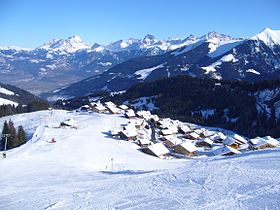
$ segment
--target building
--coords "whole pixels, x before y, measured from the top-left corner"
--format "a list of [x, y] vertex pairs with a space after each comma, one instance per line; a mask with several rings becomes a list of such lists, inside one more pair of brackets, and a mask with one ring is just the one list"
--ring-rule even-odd
[[230, 155], [241, 154], [241, 152], [233, 148], [228, 146], [224, 146], [224, 147], [219, 148], [213, 151], [212, 153], [215, 155], [230, 156]]
[[196, 146], [201, 147], [206, 147], [211, 148], [214, 142], [209, 138], [205, 138], [203, 139], [197, 140], [196, 145]]
[[157, 144], [153, 144], [147, 147], [142, 149], [143, 152], [147, 154], [149, 154], [160, 158], [164, 158], [171, 152], [161, 143], [155, 143]]
[[167, 136], [162, 137], [163, 141], [164, 140], [163, 144], [167, 147], [171, 148], [178, 144], [182, 143], [182, 140], [178, 138], [171, 135]]
[[153, 143], [147, 138], [139, 138], [138, 141], [138, 145], [142, 147], [143, 149], [143, 147], [147, 147], [151, 145]]
[[92, 106], [92, 110], [95, 112], [100, 113], [104, 113], [108, 111], [107, 108], [100, 103], [98, 104], [93, 104]]
[[125, 111], [125, 116], [130, 119], [137, 117], [136, 116], [135, 112], [133, 111], [135, 110], [129, 109]]
[[273, 148], [279, 146], [279, 142], [277, 140], [270, 137], [266, 137], [262, 138], [261, 137], [257, 137], [249, 140], [250, 148], [251, 149], [256, 150], [260, 149]]
[[60, 123], [60, 127], [66, 127], [73, 128], [77, 129], [78, 128], [78, 124], [74, 119], [70, 118], [68, 119], [67, 119], [63, 121]]
[[215, 134], [208, 137], [213, 141], [215, 142], [213, 143], [223, 143], [224, 139], [225, 139], [228, 137], [221, 132], [219, 132]]
[[188, 156], [193, 156], [197, 155], [197, 147], [192, 143], [188, 141], [189, 142], [185, 142], [174, 146], [174, 152], [177, 153], [182, 154]]
[[248, 144], [247, 140], [240, 136], [235, 134], [233, 137], [227, 137], [227, 138], [223, 140], [223, 144], [231, 147], [235, 149], [244, 149], [248, 148], [249, 145]]
[[192, 140], [196, 140], [200, 139], [200, 135], [195, 132], [193, 132], [185, 134], [185, 138]]
[[124, 140], [131, 141], [133, 141], [137, 139], [138, 134], [137, 130], [133, 129], [126, 129], [128, 130], [124, 130], [120, 131], [120, 138]]
[[191, 128], [189, 126], [185, 125], [180, 125], [178, 128], [178, 132], [182, 134], [186, 134], [192, 132]]
[[119, 106], [119, 108], [125, 111], [129, 109], [129, 107], [123, 104]]

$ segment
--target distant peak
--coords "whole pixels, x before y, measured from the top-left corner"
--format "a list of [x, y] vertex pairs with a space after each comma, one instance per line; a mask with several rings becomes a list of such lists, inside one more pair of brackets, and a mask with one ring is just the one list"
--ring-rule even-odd
[[144, 39], [148, 39], [151, 40], [155, 39], [155, 36], [150, 34], [147, 34], [144, 38]]
[[263, 41], [266, 45], [271, 46], [276, 45], [274, 44], [280, 45], [280, 31], [278, 30], [273, 30], [267, 27], [265, 27], [261, 32], [251, 38], [254, 40], [259, 40]]

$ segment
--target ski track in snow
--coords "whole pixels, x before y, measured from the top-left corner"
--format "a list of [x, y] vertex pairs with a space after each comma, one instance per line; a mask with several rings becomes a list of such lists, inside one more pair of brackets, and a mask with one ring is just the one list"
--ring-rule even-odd
[[[45, 117], [47, 124], [57, 125], [62, 120], [69, 117], [74, 117], [80, 124], [79, 129], [55, 129], [50, 126], [45, 128], [38, 141], [28, 143], [7, 153], [7, 159], [0, 159], [0, 166], [1, 175], [0, 210], [23, 209], [138, 209], [232, 209], [279, 209], [280, 203], [280, 155], [279, 148], [246, 153], [241, 155], [229, 157], [221, 157], [217, 156], [199, 159], [161, 160], [139, 152], [134, 144], [123, 141], [113, 140], [107, 137], [104, 133], [118, 125], [125, 123], [126, 119], [117, 116], [96, 114], [82, 115], [66, 114], [66, 112], [56, 112], [51, 118], [48, 112], [38, 112], [31, 114], [17, 115], [13, 117], [15, 124], [22, 123], [21, 118], [32, 119], [34, 127], [27, 121], [30, 131], [42, 123], [40, 115]], [[48, 143], [53, 136], [58, 141], [54, 144]], [[111, 167], [111, 157], [115, 164]], [[0, 123], [5, 120], [1, 118]]]

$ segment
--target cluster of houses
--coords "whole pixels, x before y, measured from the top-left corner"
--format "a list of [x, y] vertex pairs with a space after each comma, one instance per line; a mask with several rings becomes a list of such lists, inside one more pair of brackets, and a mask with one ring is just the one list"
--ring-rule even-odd
[[271, 148], [279, 146], [279, 141], [269, 136], [261, 138], [260, 136], [252, 139], [246, 139], [238, 134], [228, 135], [218, 131], [210, 130], [189, 124], [167, 118], [162, 119], [157, 116], [152, 114], [148, 111], [135, 111], [126, 105], [122, 105], [118, 106], [111, 102], [106, 102], [103, 104], [99, 102], [96, 103], [92, 103], [88, 106], [84, 107], [84, 109], [89, 109], [94, 112], [103, 113], [122, 114], [130, 120], [123, 126], [110, 131], [111, 138], [126, 140], [138, 144], [143, 152], [160, 158], [198, 156], [204, 155], [208, 156], [221, 155], [225, 155], [223, 156], [238, 154], [245, 150], [255, 150], [267, 148]]

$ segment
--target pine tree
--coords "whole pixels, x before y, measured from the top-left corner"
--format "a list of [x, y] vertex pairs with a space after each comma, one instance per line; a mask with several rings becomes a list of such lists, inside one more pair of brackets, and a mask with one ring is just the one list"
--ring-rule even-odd
[[[9, 134], [9, 127], [7, 121], [5, 120], [2, 131], [2, 135], [5, 134]], [[1, 141], [1, 149], [4, 149], [5, 141], [5, 137], [2, 136]]]
[[8, 138], [7, 149], [10, 149], [16, 146], [17, 145], [16, 130], [14, 126], [14, 124], [12, 120], [10, 119], [8, 123], [8, 132], [10, 135]]
[[20, 125], [18, 128], [17, 137], [17, 144], [19, 144], [15, 146], [18, 146], [24, 143], [26, 138], [26, 136], [25, 132], [23, 128], [24, 127]]

